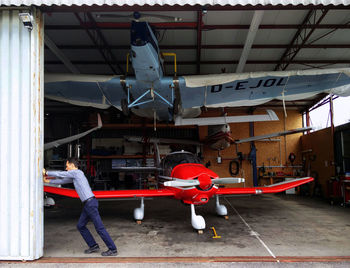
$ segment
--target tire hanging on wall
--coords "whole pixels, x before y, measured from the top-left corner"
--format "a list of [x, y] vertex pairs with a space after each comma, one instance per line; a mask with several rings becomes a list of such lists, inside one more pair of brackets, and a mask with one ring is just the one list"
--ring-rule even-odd
[[240, 164], [238, 160], [232, 160], [231, 162], [230, 160], [229, 167], [229, 171], [231, 176], [235, 176], [239, 174], [240, 166]]

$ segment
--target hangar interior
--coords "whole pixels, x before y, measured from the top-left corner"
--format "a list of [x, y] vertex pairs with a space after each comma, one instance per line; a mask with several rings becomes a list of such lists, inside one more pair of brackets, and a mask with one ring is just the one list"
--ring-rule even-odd
[[[302, 70], [314, 68], [340, 68], [349, 66], [349, 46], [348, 34], [350, 18], [347, 8], [318, 8], [312, 9], [299, 7], [255, 9], [227, 7], [205, 8], [192, 7], [134, 8], [130, 7], [88, 8], [82, 13], [79, 8], [59, 7], [45, 7], [45, 73], [68, 73], [116, 75], [126, 75], [127, 55], [130, 49], [130, 22], [135, 11], [144, 13], [155, 31], [161, 52], [175, 53], [177, 61], [177, 76], [187, 75], [284, 70]], [[103, 171], [102, 165], [112, 166], [113, 156], [124, 159], [123, 155], [130, 156], [137, 165], [146, 159], [152, 160], [152, 146], [123, 140], [124, 136], [136, 136], [183, 139], [204, 143], [208, 133], [208, 126], [190, 126], [174, 127], [173, 122], [158, 122], [154, 125], [153, 120], [131, 114], [127, 118], [118, 108], [110, 108], [105, 110], [82, 107], [56, 101], [45, 99], [45, 143], [82, 132], [96, 124], [96, 114], [100, 112], [104, 127], [81, 141], [81, 156], [85, 157], [90, 154]], [[326, 94], [320, 94], [314, 97], [297, 101], [285, 101], [285, 111], [282, 101], [274, 100], [262, 105], [252, 107], [222, 108], [202, 108], [201, 117], [230, 115], [259, 114], [264, 113], [265, 109], [273, 109], [280, 120], [276, 122], [256, 122], [251, 126], [247, 123], [231, 124], [232, 136], [234, 140], [308, 126], [303, 116], [320, 101], [329, 102]], [[295, 134], [265, 141], [256, 142], [257, 152], [257, 163], [262, 181], [270, 174], [284, 174], [292, 176], [306, 174], [304, 151], [311, 146], [300, 138], [302, 134]], [[240, 158], [247, 186], [253, 185], [252, 170], [248, 157], [250, 152], [250, 143], [243, 143], [221, 151], [212, 150], [207, 146], [196, 146], [162, 145], [163, 155], [172, 151], [184, 149], [201, 154], [204, 163], [210, 162], [211, 168], [221, 176], [230, 176], [229, 169], [230, 161]], [[68, 152], [67, 146], [62, 146], [48, 153], [45, 158], [46, 166], [57, 166], [58, 158], [65, 159]], [[170, 57], [165, 57], [165, 75], [174, 76], [174, 60]], [[321, 179], [325, 194], [326, 180], [335, 175], [334, 171]], [[164, 15], [182, 19], [176, 22], [160, 17]], [[325, 161], [334, 162], [333, 155], [326, 155]], [[261, 15], [261, 22], [253, 21], [253, 16]], [[252, 47], [244, 47], [248, 37]], [[128, 75], [133, 75], [132, 67], [128, 67]], [[338, 173], [347, 173], [343, 165]], [[292, 163], [289, 158], [292, 153], [296, 156]], [[249, 28], [255, 23], [255, 31]], [[223, 160], [218, 165], [218, 156]]]
[[[232, 200], [237, 209], [244, 211], [250, 206], [254, 206], [252, 220], [256, 229], [263, 222], [260, 232], [273, 237], [275, 232], [279, 233], [279, 238], [271, 243], [279, 255], [291, 256], [294, 249], [298, 256], [346, 255], [346, 249], [325, 242], [328, 238], [322, 236], [321, 241], [314, 240], [320, 234], [308, 226], [303, 234], [304, 248], [296, 244], [290, 249], [283, 248], [284, 240], [293, 244], [293, 239], [283, 237], [283, 232], [292, 235], [299, 232], [305, 218], [316, 210], [321, 211], [323, 223], [322, 228], [323, 236], [327, 231], [326, 223], [335, 228], [332, 243], [346, 244], [346, 235], [340, 238], [350, 228], [346, 221], [350, 219], [338, 208], [328, 212], [327, 203], [316, 198], [344, 204], [348, 202], [340, 191], [340, 181], [350, 169], [349, 159], [350, 125], [328, 128], [320, 131], [299, 133], [255, 142], [256, 156], [252, 155], [252, 143], [233, 144], [224, 150], [214, 150], [205, 144], [209, 131], [208, 126], [174, 126], [173, 122], [158, 122], [131, 114], [127, 116], [117, 108], [100, 109], [73, 105], [45, 98], [44, 117], [44, 131], [45, 143], [83, 132], [95, 126], [97, 121], [97, 113], [101, 115], [103, 127], [80, 139], [45, 152], [45, 166], [49, 169], [64, 169], [66, 156], [80, 156], [82, 167], [94, 190], [157, 189], [156, 175], [149, 173], [117, 172], [119, 166], [155, 166], [154, 147], [150, 141], [143, 143], [127, 140], [125, 136], [142, 136], [144, 140], [157, 139], [177, 139], [181, 142], [158, 145], [162, 157], [171, 152], [182, 150], [193, 152], [199, 156], [202, 162], [221, 177], [239, 176], [245, 178], [245, 182], [237, 185], [249, 187], [277, 183], [287, 179], [308, 176], [314, 176], [316, 181], [283, 195], [267, 197], [244, 197]], [[305, 7], [301, 6], [277, 6], [261, 8], [221, 6], [193, 6], [135, 7], [131, 6], [89, 7], [48, 6], [40, 8], [45, 16], [45, 59], [44, 63], [45, 73], [62, 73], [116, 75], [133, 76], [133, 69], [127, 66], [127, 55], [130, 51], [130, 22], [133, 11], [143, 13], [153, 28], [162, 52], [176, 54], [176, 75], [173, 57], [165, 57], [165, 74], [171, 76], [289, 70], [299, 70], [349, 67], [350, 61], [350, 15], [348, 6]], [[211, 236], [198, 237], [186, 227], [181, 231], [182, 235], [178, 237], [177, 231], [188, 219], [187, 210], [177, 206], [167, 200], [160, 203], [150, 199], [148, 222], [144, 222], [141, 228], [130, 220], [128, 207], [136, 205], [133, 201], [101, 203], [103, 217], [109, 229], [117, 228], [118, 232], [112, 234], [122, 241], [128, 236], [139, 242], [131, 245], [121, 241], [121, 256], [150, 256], [149, 247], [153, 248], [151, 256], [203, 256], [207, 254], [218, 256], [269, 255], [261, 250], [261, 245], [255, 247], [247, 234], [239, 243], [235, 238], [246, 231], [230, 218], [230, 222], [220, 222], [209, 212], [213, 204], [199, 210], [210, 215], [209, 225], [221, 227], [221, 233], [225, 233], [224, 243], [211, 243]], [[231, 108], [211, 108], [201, 107], [201, 117], [264, 114], [266, 109], [273, 109], [280, 121], [229, 124], [235, 140], [309, 126], [307, 118], [309, 111], [317, 106], [320, 101], [331, 107], [333, 96], [320, 94], [311, 98], [295, 101], [274, 100], [258, 106]], [[69, 238], [73, 248], [79, 248], [79, 238], [72, 236], [74, 223], [67, 219], [79, 213], [79, 202], [57, 198], [55, 208], [45, 211], [45, 256], [85, 256], [76, 250], [58, 250], [56, 239], [63, 243]], [[197, 244], [205, 246], [208, 251], [195, 252], [192, 247]], [[182, 21], [164, 21], [164, 16], [180, 17]], [[62, 233], [54, 226], [58, 222], [67, 228]], [[292, 213], [283, 211], [292, 200]], [[276, 223], [269, 209], [279, 215]], [[115, 206], [118, 211], [117, 222], [113, 219]], [[151, 240], [147, 245], [140, 246], [144, 240]], [[260, 217], [262, 221], [254, 222], [254, 217]], [[295, 220], [295, 225], [289, 224], [291, 217]], [[310, 251], [310, 247], [316, 243], [317, 247]], [[342, 218], [337, 223], [333, 221], [337, 217]], [[300, 217], [295, 216], [300, 208]]]

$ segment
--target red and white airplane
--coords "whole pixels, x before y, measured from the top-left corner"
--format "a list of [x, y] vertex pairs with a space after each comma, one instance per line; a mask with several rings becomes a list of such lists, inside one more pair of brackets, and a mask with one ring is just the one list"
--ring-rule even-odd
[[[216, 197], [216, 211], [219, 216], [227, 216], [227, 208], [219, 202], [219, 196], [224, 195], [257, 194], [277, 193], [313, 181], [312, 177], [299, 178], [289, 181], [261, 187], [245, 187], [223, 188], [217, 186], [221, 184], [227, 184], [240, 183], [244, 182], [244, 178], [221, 178], [214, 172], [202, 165], [197, 157], [191, 153], [182, 151], [172, 153], [166, 156], [160, 163], [161, 169], [161, 175], [158, 176], [159, 185], [159, 189], [119, 190], [93, 191], [96, 199], [134, 198], [141, 198], [141, 207], [134, 209], [134, 218], [138, 221], [142, 221], [144, 217], [144, 197], [168, 197], [180, 200], [191, 206], [191, 223], [193, 228], [201, 234], [206, 227], [204, 217], [195, 214], [195, 205], [203, 205], [207, 203], [211, 197]], [[43, 190], [47, 193], [55, 194], [75, 198], [79, 198], [77, 192], [73, 189], [49, 186], [45, 185]]]

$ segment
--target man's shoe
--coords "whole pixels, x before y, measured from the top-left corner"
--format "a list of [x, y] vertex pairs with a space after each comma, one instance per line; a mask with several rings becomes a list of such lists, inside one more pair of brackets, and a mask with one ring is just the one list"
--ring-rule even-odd
[[113, 250], [110, 249], [106, 251], [101, 253], [102, 256], [117, 256], [117, 250], [115, 250], [117, 249]]
[[100, 249], [98, 244], [97, 244], [93, 246], [88, 249], [84, 250], [85, 255], [86, 254], [90, 254], [96, 252], [98, 252]]

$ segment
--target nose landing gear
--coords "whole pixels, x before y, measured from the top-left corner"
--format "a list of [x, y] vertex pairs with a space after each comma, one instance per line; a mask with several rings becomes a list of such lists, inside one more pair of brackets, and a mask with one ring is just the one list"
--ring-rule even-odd
[[198, 231], [198, 234], [203, 234], [203, 228], [204, 230], [206, 226], [205, 221], [203, 217], [199, 215], [196, 215], [194, 206], [195, 205], [191, 204], [191, 221], [192, 227]]

